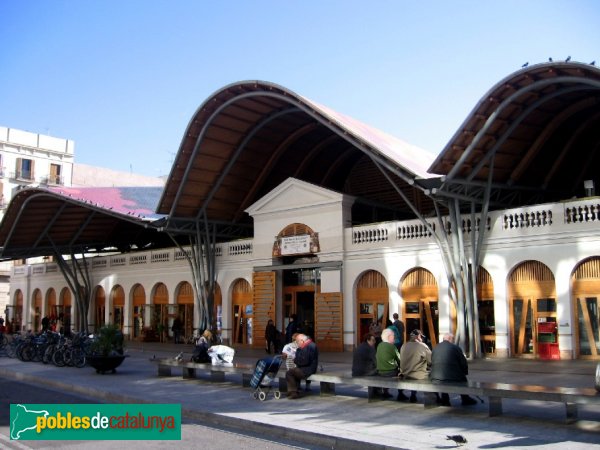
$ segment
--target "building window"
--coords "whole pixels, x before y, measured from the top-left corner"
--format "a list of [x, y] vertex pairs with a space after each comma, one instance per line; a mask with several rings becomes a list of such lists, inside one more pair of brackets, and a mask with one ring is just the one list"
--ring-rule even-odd
[[50, 184], [62, 185], [63, 184], [61, 176], [61, 166], [57, 164], [50, 164], [50, 172], [48, 182]]
[[16, 178], [25, 180], [34, 181], [34, 161], [30, 159], [22, 158], [17, 158], [16, 165]]

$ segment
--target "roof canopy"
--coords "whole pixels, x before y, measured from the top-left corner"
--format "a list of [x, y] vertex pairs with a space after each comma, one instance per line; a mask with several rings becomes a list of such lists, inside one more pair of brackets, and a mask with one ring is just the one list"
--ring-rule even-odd
[[434, 212], [433, 199], [438, 195], [480, 200], [486, 183], [492, 185], [492, 202], [503, 207], [561, 200], [584, 194], [583, 180], [592, 180], [600, 187], [596, 168], [600, 162], [600, 69], [579, 63], [561, 62], [534, 65], [514, 73], [493, 87], [480, 101], [436, 159], [424, 151], [273, 84], [259, 81], [234, 83], [216, 92], [199, 107], [188, 126], [161, 198], [159, 188], [103, 188], [69, 189], [25, 188], [15, 195], [0, 226], [0, 240], [3, 258], [22, 258], [79, 248], [89, 251], [144, 249], [174, 245], [164, 230], [174, 235], [194, 234], [198, 225], [214, 224], [218, 241], [253, 235], [252, 224], [246, 209], [291, 176], [357, 198], [352, 213], [354, 223], [413, 218], [416, 211], [426, 216]]
[[[362, 205], [376, 205], [379, 211], [386, 210], [390, 213], [378, 220], [415, 216], [394, 189], [381, 175], [375, 164], [389, 168], [406, 196], [414, 203], [432, 209], [431, 201], [412, 185], [414, 179], [427, 176], [426, 169], [433, 160], [433, 155], [299, 96], [283, 87], [260, 81], [235, 83], [218, 91], [200, 106], [188, 125], [158, 208], [158, 212], [169, 215], [170, 225], [185, 228], [185, 221], [195, 221], [205, 214], [212, 223], [252, 225], [245, 209], [288, 178], [292, 177], [357, 197]], [[375, 221], [372, 212], [355, 213], [354, 218], [359, 221]]]
[[84, 188], [80, 189], [68, 188], [25, 188], [18, 192], [10, 203], [0, 227], [0, 241], [3, 245], [2, 257], [15, 259], [54, 254], [56, 250], [64, 254], [84, 249], [87, 253], [111, 250], [117, 251], [172, 246], [173, 242], [163, 233], [159, 233], [152, 224], [161, 217], [154, 212], [162, 187], [144, 188]]
[[597, 169], [600, 163], [600, 70], [592, 65], [570, 62], [555, 62], [534, 65], [523, 69], [502, 80], [485, 94], [431, 166], [430, 171], [447, 176], [444, 187], [447, 191], [476, 193], [489, 178], [492, 182], [495, 200], [504, 206], [556, 201], [584, 195], [583, 180], [592, 180], [600, 187], [600, 178]]

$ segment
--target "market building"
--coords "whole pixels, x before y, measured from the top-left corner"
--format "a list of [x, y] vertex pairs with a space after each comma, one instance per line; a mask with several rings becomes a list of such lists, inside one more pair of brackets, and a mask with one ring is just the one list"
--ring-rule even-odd
[[[31, 188], [22, 190], [13, 200], [0, 227], [2, 257], [16, 259], [84, 249], [93, 286], [87, 320], [93, 327], [116, 322], [131, 339], [168, 339], [175, 316], [184, 321], [186, 337], [195, 334], [200, 315], [194, 293], [198, 280], [189, 264], [196, 237], [207, 234], [204, 272], [214, 271], [214, 322], [223, 340], [234, 346], [263, 346], [266, 321], [271, 317], [282, 330], [292, 313], [323, 350], [350, 350], [375, 321], [384, 324], [397, 311], [408, 332], [415, 328], [423, 329], [435, 347], [440, 335], [457, 327], [457, 309], [452, 297], [445, 246], [452, 246], [463, 267], [476, 261], [475, 282], [477, 318], [483, 352], [496, 357], [597, 358], [600, 347], [598, 300], [600, 293], [600, 203], [595, 195], [600, 144], [600, 69], [571, 61], [530, 65], [500, 81], [487, 92], [437, 157], [273, 84], [259, 81], [236, 83], [222, 88], [201, 104], [189, 123], [165, 188]], [[17, 266], [11, 278], [10, 309], [17, 329], [38, 329], [40, 318], [54, 310], [75, 317], [79, 312], [73, 305], [73, 290], [55, 262]]]

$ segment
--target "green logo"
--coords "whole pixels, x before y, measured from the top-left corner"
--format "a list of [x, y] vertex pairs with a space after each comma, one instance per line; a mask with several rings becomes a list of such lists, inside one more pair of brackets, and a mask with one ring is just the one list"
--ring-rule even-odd
[[10, 404], [10, 440], [181, 440], [181, 405], [176, 404], [18, 404]]

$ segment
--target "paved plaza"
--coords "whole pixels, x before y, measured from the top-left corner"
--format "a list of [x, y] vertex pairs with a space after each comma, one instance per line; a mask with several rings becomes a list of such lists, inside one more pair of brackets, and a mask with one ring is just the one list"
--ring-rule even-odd
[[[130, 343], [127, 351], [129, 356], [115, 374], [98, 375], [90, 366], [81, 369], [23, 362], [0, 355], [0, 376], [90, 396], [104, 402], [128, 402], [181, 403], [184, 420], [188, 419], [225, 427], [302, 441], [308, 446], [344, 448], [383, 448], [434, 449], [455, 448], [454, 442], [446, 440], [446, 435], [461, 434], [469, 441], [463, 448], [508, 448], [581, 449], [600, 448], [600, 407], [585, 406], [580, 408], [580, 420], [574, 424], [564, 424], [564, 404], [513, 400], [504, 400], [504, 416], [488, 418], [487, 405], [443, 407], [424, 410], [423, 405], [385, 401], [367, 403], [366, 390], [347, 386], [337, 387], [337, 397], [319, 397], [317, 385], [305, 396], [297, 400], [267, 398], [264, 402], [253, 399], [251, 388], [242, 388], [240, 375], [228, 375], [225, 382], [211, 382], [201, 376], [196, 380], [184, 380], [179, 374], [169, 378], [159, 378], [152, 358], [173, 357], [182, 351], [188, 359], [193, 346], [149, 343]], [[470, 362], [470, 380], [495, 381], [553, 386], [593, 387], [596, 361], [550, 361], [485, 359]], [[322, 353], [320, 360], [325, 371], [350, 370], [351, 353]], [[264, 350], [243, 349], [237, 352], [236, 361], [253, 364], [265, 355]], [[458, 406], [461, 400], [454, 398], [452, 402]]]

